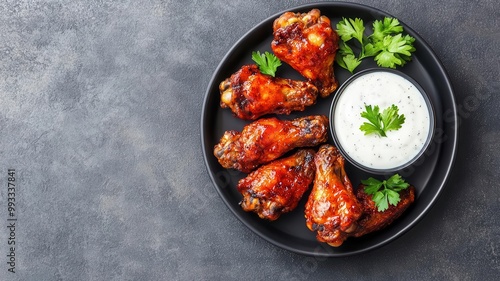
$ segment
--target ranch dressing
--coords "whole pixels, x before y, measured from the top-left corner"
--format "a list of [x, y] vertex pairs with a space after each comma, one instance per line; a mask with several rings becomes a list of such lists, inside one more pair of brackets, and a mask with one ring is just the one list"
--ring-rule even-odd
[[[351, 158], [363, 166], [374, 169], [390, 169], [399, 167], [414, 159], [421, 151], [426, 143], [430, 133], [430, 116], [429, 109], [419, 89], [411, 82], [402, 76], [386, 71], [365, 73], [349, 83], [341, 94], [334, 109], [333, 119], [335, 134], [340, 145]], [[386, 132], [387, 137], [382, 137], [376, 134], [364, 135], [364, 131], [359, 129], [362, 124], [369, 121], [360, 115], [365, 109], [365, 105], [379, 106], [381, 112], [393, 104], [399, 108], [398, 115], [404, 114], [405, 120], [400, 129]]]

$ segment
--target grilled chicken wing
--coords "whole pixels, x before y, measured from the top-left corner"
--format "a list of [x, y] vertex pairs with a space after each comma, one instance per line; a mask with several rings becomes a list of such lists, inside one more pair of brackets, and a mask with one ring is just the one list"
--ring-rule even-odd
[[333, 65], [338, 46], [339, 37], [336, 31], [331, 27], [331, 23], [328, 17], [321, 15], [319, 9], [314, 9], [307, 13], [300, 13], [286, 12], [274, 21], [273, 28], [274, 34], [274, 38], [271, 44], [272, 50], [279, 59], [287, 63], [296, 70], [315, 84], [319, 90], [322, 97], [328, 96], [338, 88], [338, 81], [335, 79]]
[[221, 165], [225, 168], [233, 168], [248, 173], [255, 169], [258, 166], [276, 159], [292, 149], [299, 147], [312, 147], [327, 141], [328, 117], [321, 115], [317, 115], [298, 118], [290, 121], [286, 120], [280, 120], [274, 117], [268, 118], [263, 118], [246, 125], [241, 132], [233, 131], [226, 131], [218, 143], [214, 148], [214, 154]]
[[315, 104], [318, 93], [317, 88], [311, 83], [302, 81], [272, 77], [268, 75], [262, 74], [256, 65], [245, 65], [239, 70], [227, 79], [220, 83], [219, 87], [221, 96], [220, 102], [221, 108], [230, 108], [237, 117], [247, 120], [254, 120], [264, 115], [273, 113], [278, 114], [288, 114], [293, 111], [303, 111], [305, 107]]
[[240, 204], [245, 211], [252, 211], [258, 214], [260, 218], [267, 219], [272, 221], [278, 219], [281, 214], [292, 211], [297, 205], [300, 200], [313, 181], [315, 169], [314, 162], [314, 151], [311, 149], [301, 149], [291, 156], [273, 161], [260, 167], [238, 182], [237, 189], [242, 193], [243, 198]]
[[366, 194], [364, 191], [364, 186], [360, 185], [356, 192], [356, 196], [362, 206], [363, 213], [358, 222], [358, 226], [356, 230], [352, 235], [353, 236], [358, 237], [384, 228], [400, 217], [405, 210], [414, 202], [415, 194], [415, 188], [411, 186], [399, 192], [400, 197], [400, 201], [396, 206], [390, 205], [388, 209], [383, 212], [378, 212], [371, 195]]
[[307, 227], [312, 231], [316, 231], [318, 241], [325, 242], [332, 246], [340, 246], [358, 227], [357, 222], [362, 213], [362, 208], [355, 196], [352, 185], [344, 170], [344, 159], [336, 148], [330, 145], [322, 145], [316, 155], [315, 160], [316, 171], [313, 188], [306, 204], [305, 214]]

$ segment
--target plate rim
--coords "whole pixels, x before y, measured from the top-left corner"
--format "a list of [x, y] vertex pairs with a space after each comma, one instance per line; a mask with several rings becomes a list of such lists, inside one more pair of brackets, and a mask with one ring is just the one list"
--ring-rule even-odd
[[[210, 168], [209, 157], [214, 156], [207, 153], [207, 143], [204, 129], [206, 126], [208, 110], [207, 106], [211, 98], [211, 93], [214, 83], [218, 84], [221, 81], [215, 81], [219, 73], [228, 59], [250, 35], [285, 12], [289, 11], [296, 12], [300, 10], [325, 7], [331, 8], [340, 7], [373, 11], [385, 16], [394, 17], [394, 16], [380, 9], [365, 4], [346, 2], [342, 1], [336, 2], [322, 2], [308, 3], [291, 7], [273, 14], [260, 21], [241, 36], [231, 47], [225, 54], [212, 74], [206, 89], [202, 105], [200, 128], [201, 145], [205, 166], [214, 187], [219, 196], [233, 215], [242, 223], [255, 234], [264, 240], [276, 246], [298, 254], [309, 256], [332, 258], [350, 256], [370, 251], [388, 244], [393, 241], [399, 238], [421, 221], [435, 204], [448, 182], [457, 158], [459, 127], [457, 123], [457, 106], [453, 87], [448, 74], [442, 62], [437, 56], [431, 46], [413, 29], [397, 18], [407, 31], [416, 34], [421, 44], [430, 51], [428, 54], [435, 62], [439, 73], [443, 75], [445, 79], [441, 83], [445, 82], [445, 88], [449, 89], [450, 108], [453, 113], [452, 124], [453, 141], [448, 144], [452, 152], [450, 160], [444, 167], [443, 178], [429, 202], [417, 216], [408, 224], [388, 238], [379, 243], [358, 250], [347, 252], [330, 253], [326, 252], [311, 252], [295, 248], [267, 236], [262, 233], [249, 222], [241, 217], [222, 192], [214, 175]], [[321, 247], [328, 248], [329, 246], [321, 246]]]

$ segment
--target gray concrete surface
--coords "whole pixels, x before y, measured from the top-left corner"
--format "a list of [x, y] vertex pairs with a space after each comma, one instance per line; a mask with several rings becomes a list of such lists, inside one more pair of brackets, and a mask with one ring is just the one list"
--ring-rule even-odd
[[[0, 200], [0, 280], [280, 280], [284, 277], [294, 280], [493, 280], [500, 275], [499, 126], [500, 90], [500, 6], [496, 0], [476, 1], [353, 1], [374, 6], [399, 18], [419, 33], [435, 51], [445, 66], [455, 89], [460, 112], [460, 141], [457, 161], [446, 188], [435, 206], [419, 224], [398, 240], [378, 250], [352, 257], [314, 261], [271, 245], [250, 231], [232, 215], [215, 192], [204, 165], [200, 141], [200, 118], [205, 89], [214, 70], [231, 45], [257, 23], [273, 14], [308, 1], [4, 1], [0, 2]], [[7, 201], [8, 169], [15, 169], [16, 184], [15, 273], [8, 272], [10, 251]]]

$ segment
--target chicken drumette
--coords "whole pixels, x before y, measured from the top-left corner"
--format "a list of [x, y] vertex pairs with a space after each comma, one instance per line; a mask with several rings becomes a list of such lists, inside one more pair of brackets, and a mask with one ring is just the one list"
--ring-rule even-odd
[[274, 117], [260, 119], [249, 124], [244, 127], [241, 133], [233, 130], [225, 132], [220, 141], [214, 148], [214, 154], [221, 165], [225, 168], [233, 168], [246, 173], [250, 172], [260, 165], [276, 159], [292, 149], [299, 147], [311, 147], [323, 143], [327, 140], [328, 128], [328, 117], [321, 115], [315, 115], [298, 118], [290, 121], [286, 120], [281, 120]]
[[305, 214], [307, 227], [311, 230], [316, 232], [318, 241], [325, 242], [334, 247], [338, 247], [349, 237], [359, 237], [386, 227], [402, 215], [405, 210], [414, 202], [415, 194], [415, 188], [411, 186], [399, 192], [400, 201], [396, 206], [392, 205], [385, 211], [379, 213], [371, 195], [366, 194], [361, 184], [354, 193], [352, 185], [344, 170], [344, 159], [336, 148], [330, 145], [323, 145], [316, 154], [315, 158], [316, 172], [313, 188], [306, 204]]
[[222, 108], [230, 108], [237, 117], [247, 120], [254, 120], [264, 115], [273, 113], [278, 114], [288, 114], [293, 111], [303, 111], [305, 107], [315, 104], [318, 93], [317, 88], [311, 83], [302, 81], [273, 77], [261, 73], [256, 65], [245, 65], [239, 70], [227, 79], [220, 83], [219, 87], [221, 96], [220, 104]]
[[318, 9], [314, 9], [306, 13], [300, 13], [286, 12], [274, 21], [273, 27], [274, 33], [274, 38], [271, 44], [271, 48], [277, 57], [288, 64], [316, 85], [322, 97], [326, 97], [338, 88], [338, 81], [335, 79], [333, 66], [338, 46], [339, 37], [336, 31], [331, 27], [331, 23], [329, 18], [322, 15]]
[[388, 209], [382, 212], [379, 212], [376, 207], [371, 195], [366, 194], [364, 190], [364, 186], [360, 185], [356, 192], [356, 196], [361, 205], [362, 205], [363, 213], [359, 220], [357, 229], [352, 234], [352, 236], [357, 237], [379, 230], [387, 226], [402, 215], [405, 210], [414, 202], [415, 196], [415, 188], [411, 186], [399, 192], [400, 200], [396, 206], [390, 204]]
[[362, 213], [362, 207], [355, 196], [352, 185], [344, 169], [344, 159], [336, 148], [330, 145], [322, 145], [316, 155], [315, 160], [316, 171], [313, 188], [306, 204], [305, 214], [307, 227], [311, 230], [317, 232], [317, 236], [318, 241], [325, 242], [332, 246], [336, 247], [342, 244], [358, 226], [357, 222]]
[[237, 189], [242, 193], [243, 198], [240, 204], [245, 211], [252, 211], [258, 214], [260, 218], [271, 220], [276, 220], [281, 214], [292, 211], [297, 205], [300, 200], [313, 181], [315, 169], [314, 162], [314, 151], [310, 149], [301, 149], [291, 156], [273, 161], [260, 167], [238, 182]]

